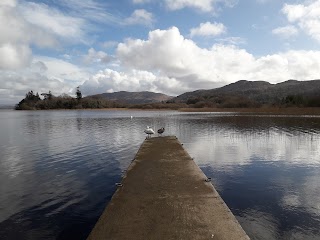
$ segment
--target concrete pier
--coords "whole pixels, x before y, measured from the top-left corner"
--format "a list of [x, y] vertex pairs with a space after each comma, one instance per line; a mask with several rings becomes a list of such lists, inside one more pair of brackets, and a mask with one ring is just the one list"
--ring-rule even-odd
[[145, 140], [140, 148], [121, 183], [114, 195], [89, 236], [89, 240], [115, 239], [120, 240], [128, 239], [132, 240], [155, 239], [163, 240], [172, 239], [193, 239], [240, 240], [249, 238], [227, 206], [214, 188], [211, 182], [205, 182], [206, 177], [182, 146], [176, 137], [157, 137]]

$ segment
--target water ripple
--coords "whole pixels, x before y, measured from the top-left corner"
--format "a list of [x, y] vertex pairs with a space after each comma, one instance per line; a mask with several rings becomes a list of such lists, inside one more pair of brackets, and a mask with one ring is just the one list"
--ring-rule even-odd
[[156, 129], [165, 126], [167, 135], [176, 135], [189, 153], [206, 174], [212, 177], [214, 185], [252, 239], [318, 239], [320, 235], [320, 190], [319, 186], [320, 166], [320, 117], [267, 116], [226, 113], [181, 113], [170, 111], [94, 111], [47, 111], [25, 112], [9, 111], [0, 117], [0, 239], [85, 239], [115, 190], [115, 182], [121, 181], [122, 171], [127, 168], [145, 137], [143, 130], [148, 125]]

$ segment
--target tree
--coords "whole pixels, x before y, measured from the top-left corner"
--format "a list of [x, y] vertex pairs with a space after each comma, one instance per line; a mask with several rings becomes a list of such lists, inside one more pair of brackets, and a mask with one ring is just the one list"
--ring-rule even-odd
[[40, 95], [44, 96], [44, 100], [51, 100], [53, 96], [50, 90], [49, 93], [43, 93]]
[[34, 93], [32, 90], [30, 91], [26, 94], [25, 100], [28, 101], [36, 101], [40, 100], [40, 98], [38, 92], [35, 96]]
[[34, 109], [37, 102], [41, 101], [41, 100], [38, 93], [37, 92], [36, 96], [32, 90], [25, 95], [26, 97], [19, 102], [15, 107], [15, 109], [20, 110], [30, 110]]
[[50, 100], [51, 100], [53, 96], [51, 91], [49, 89], [48, 98]]
[[76, 92], [76, 98], [79, 100], [83, 99], [82, 98], [82, 94], [80, 90], [80, 86], [78, 86]]

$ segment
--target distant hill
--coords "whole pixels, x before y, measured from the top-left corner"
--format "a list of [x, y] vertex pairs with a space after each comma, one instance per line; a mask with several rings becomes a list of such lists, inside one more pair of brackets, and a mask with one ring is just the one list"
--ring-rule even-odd
[[96, 98], [100, 98], [107, 99], [107, 100], [119, 102], [127, 104], [139, 104], [154, 103], [158, 102], [167, 101], [173, 98], [174, 97], [170, 96], [161, 93], [157, 93], [145, 91], [141, 92], [135, 92], [119, 91], [121, 92], [107, 93], [93, 95], [87, 97]]
[[290, 80], [276, 84], [272, 84], [268, 82], [264, 81], [251, 81], [241, 80], [219, 88], [207, 90], [199, 90], [185, 93], [176, 97], [172, 99], [172, 101], [179, 102], [187, 102], [193, 99], [215, 99], [213, 98], [219, 99], [216, 101], [221, 101], [221, 98], [244, 98], [257, 103], [262, 104], [270, 104], [278, 102], [282, 99], [287, 97], [291, 95], [306, 97], [312, 97], [320, 95], [320, 80], [302, 81]]

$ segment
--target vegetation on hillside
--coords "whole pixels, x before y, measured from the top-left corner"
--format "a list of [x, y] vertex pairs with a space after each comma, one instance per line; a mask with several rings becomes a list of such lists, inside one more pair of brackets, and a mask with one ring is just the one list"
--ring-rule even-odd
[[182, 94], [177, 97], [172, 99], [172, 101], [179, 102], [185, 102], [194, 107], [198, 107], [231, 108], [242, 108], [266, 106], [275, 106], [288, 107], [292, 106], [303, 107], [316, 107], [320, 105], [320, 80], [300, 81], [294, 80], [290, 80], [276, 84], [270, 84], [269, 82], [259, 81], [251, 81], [242, 80], [219, 88], [204, 90], [199, 90]]
[[311, 96], [305, 97], [301, 95], [289, 95], [285, 98], [283, 98], [281, 104], [286, 106], [287, 107], [297, 106], [300, 107], [320, 107], [320, 96]]
[[195, 108], [258, 108], [263, 106], [276, 107], [320, 107], [320, 96], [311, 96], [293, 95], [289, 95], [281, 99], [276, 99], [268, 104], [263, 104], [258, 101], [244, 96], [230, 95], [224, 95], [220, 96], [208, 96], [192, 97], [187, 99], [186, 103], [188, 107]]
[[[266, 84], [262, 82], [255, 83], [246, 81], [240, 81], [222, 88], [213, 90], [200, 90], [193, 92], [183, 94], [175, 98], [170, 99], [166, 101], [156, 102], [149, 102], [150, 96], [154, 97], [152, 93], [148, 92], [137, 93], [121, 92], [117, 93], [118, 101], [114, 101], [107, 98], [103, 94], [86, 97], [83, 97], [79, 87], [77, 87], [75, 98], [65, 94], [59, 96], [55, 96], [50, 92], [41, 94], [43, 99], [40, 98], [39, 94], [29, 90], [24, 99], [19, 102], [16, 106], [16, 110], [34, 110], [57, 109], [85, 109], [114, 108], [156, 109], [180, 109], [184, 108], [197, 109], [215, 108], [224, 109], [241, 109], [275, 107], [287, 108], [294, 107], [304, 108], [309, 107], [320, 107], [320, 94], [316, 91], [311, 91], [309, 86], [307, 87], [296, 81], [291, 81], [278, 84], [278, 88], [275, 88], [276, 85]], [[140, 104], [135, 103], [134, 99], [128, 103], [130, 96], [136, 99], [140, 98]], [[300, 85], [294, 91], [284, 90], [296, 85]], [[290, 92], [296, 92], [301, 88], [303, 93], [299, 94], [290, 94]], [[269, 86], [273, 87], [272, 91], [266, 90]], [[149, 101], [143, 101], [143, 96]], [[269, 92], [268, 97], [266, 97], [266, 92]], [[315, 83], [319, 83], [317, 80]], [[122, 101], [124, 99], [127, 101]]]
[[96, 96], [82, 97], [81, 89], [77, 86], [76, 93], [76, 97], [74, 98], [68, 95], [64, 94], [58, 96], [54, 96], [50, 91], [47, 93], [43, 93], [40, 95], [44, 98], [42, 100], [37, 92], [36, 95], [32, 90], [27, 93], [24, 99], [17, 104], [15, 108], [17, 110], [38, 110], [61, 109], [91, 109], [114, 108], [120, 108], [143, 109], [175, 109], [175, 110], [188, 107], [186, 103], [176, 103], [168, 101], [165, 101], [153, 103], [133, 104], [126, 103], [119, 101], [112, 101], [100, 96], [94, 95]]

